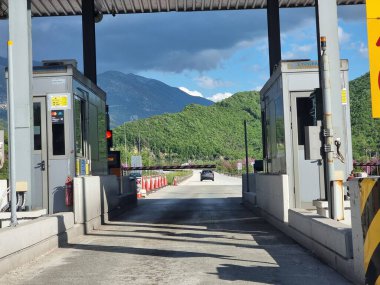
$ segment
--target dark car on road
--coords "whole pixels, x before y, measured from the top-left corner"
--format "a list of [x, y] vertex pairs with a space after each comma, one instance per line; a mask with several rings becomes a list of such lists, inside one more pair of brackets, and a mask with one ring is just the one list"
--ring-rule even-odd
[[210, 180], [214, 181], [214, 174], [212, 170], [202, 170], [201, 174], [200, 175], [200, 181], [206, 180]]

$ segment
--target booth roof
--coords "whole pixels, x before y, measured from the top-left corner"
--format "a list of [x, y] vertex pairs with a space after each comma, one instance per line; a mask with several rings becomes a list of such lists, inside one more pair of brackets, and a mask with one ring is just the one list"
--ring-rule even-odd
[[[241, 10], [248, 9], [262, 9], [267, 7], [267, 0], [95, 0], [95, 9], [103, 14], [110, 14], [114, 15], [118, 14], [143, 13], [181, 11], [179, 12], [192, 11]], [[81, 15], [82, 11], [82, 0], [31, 0], [32, 16], [36, 17], [55, 16]], [[316, 0], [279, 0], [280, 8], [310, 7], [315, 5]], [[6, 18], [8, 13], [8, 0], [0, 0], [0, 18]], [[336, 0], [338, 5], [348, 5], [365, 4], [365, 0]]]

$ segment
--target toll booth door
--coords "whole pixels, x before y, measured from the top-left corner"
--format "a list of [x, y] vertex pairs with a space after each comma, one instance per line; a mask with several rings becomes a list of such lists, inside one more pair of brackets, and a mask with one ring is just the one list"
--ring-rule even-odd
[[45, 97], [33, 97], [33, 139], [34, 143], [33, 150], [33, 162], [34, 182], [34, 186], [31, 192], [31, 202], [30, 204], [32, 209], [48, 209], [48, 169], [47, 165], [48, 161], [47, 159], [46, 114], [46, 101]]
[[320, 182], [321, 171], [323, 171], [322, 166], [319, 160], [305, 160], [305, 126], [313, 126], [313, 119], [311, 115], [311, 112], [313, 104], [311, 98], [310, 99], [311, 92], [291, 92], [291, 119], [293, 160], [295, 196], [296, 207], [308, 209], [313, 208], [312, 201], [320, 198], [321, 180]]

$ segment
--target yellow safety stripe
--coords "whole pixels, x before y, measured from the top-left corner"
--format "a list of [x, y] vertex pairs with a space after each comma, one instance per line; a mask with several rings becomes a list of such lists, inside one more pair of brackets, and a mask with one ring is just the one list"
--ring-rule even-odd
[[378, 180], [372, 179], [364, 179], [360, 184], [360, 192], [361, 196], [360, 207], [360, 212], [362, 216], [363, 212], [363, 211], [365, 207], [368, 197], [377, 181]]
[[380, 242], [380, 211], [378, 211], [369, 227], [364, 243], [364, 266], [365, 272], [367, 272], [368, 266], [371, 259], [375, 250], [379, 244]]

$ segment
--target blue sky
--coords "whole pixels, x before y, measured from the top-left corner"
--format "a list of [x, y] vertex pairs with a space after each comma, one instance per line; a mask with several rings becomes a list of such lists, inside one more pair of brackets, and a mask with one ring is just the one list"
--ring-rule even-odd
[[[240, 11], [170, 13], [105, 16], [101, 22], [97, 24], [97, 45], [98, 73], [113, 70], [129, 73], [129, 72], [160, 80], [172, 86], [179, 87], [192, 94], [218, 100], [229, 96], [235, 92], [260, 89], [268, 78], [269, 70], [268, 64], [266, 10], [246, 10]], [[81, 17], [65, 17], [33, 18], [33, 60], [72, 58], [77, 59], [82, 70]], [[282, 55], [283, 59], [309, 58], [317, 59], [314, 8], [281, 9], [281, 23]], [[339, 31], [341, 46], [341, 58], [350, 59], [350, 80], [368, 72], [367, 38], [364, 5], [339, 7]], [[0, 49], [0, 56], [6, 57], [7, 21], [0, 21], [0, 35], [2, 39]]]

